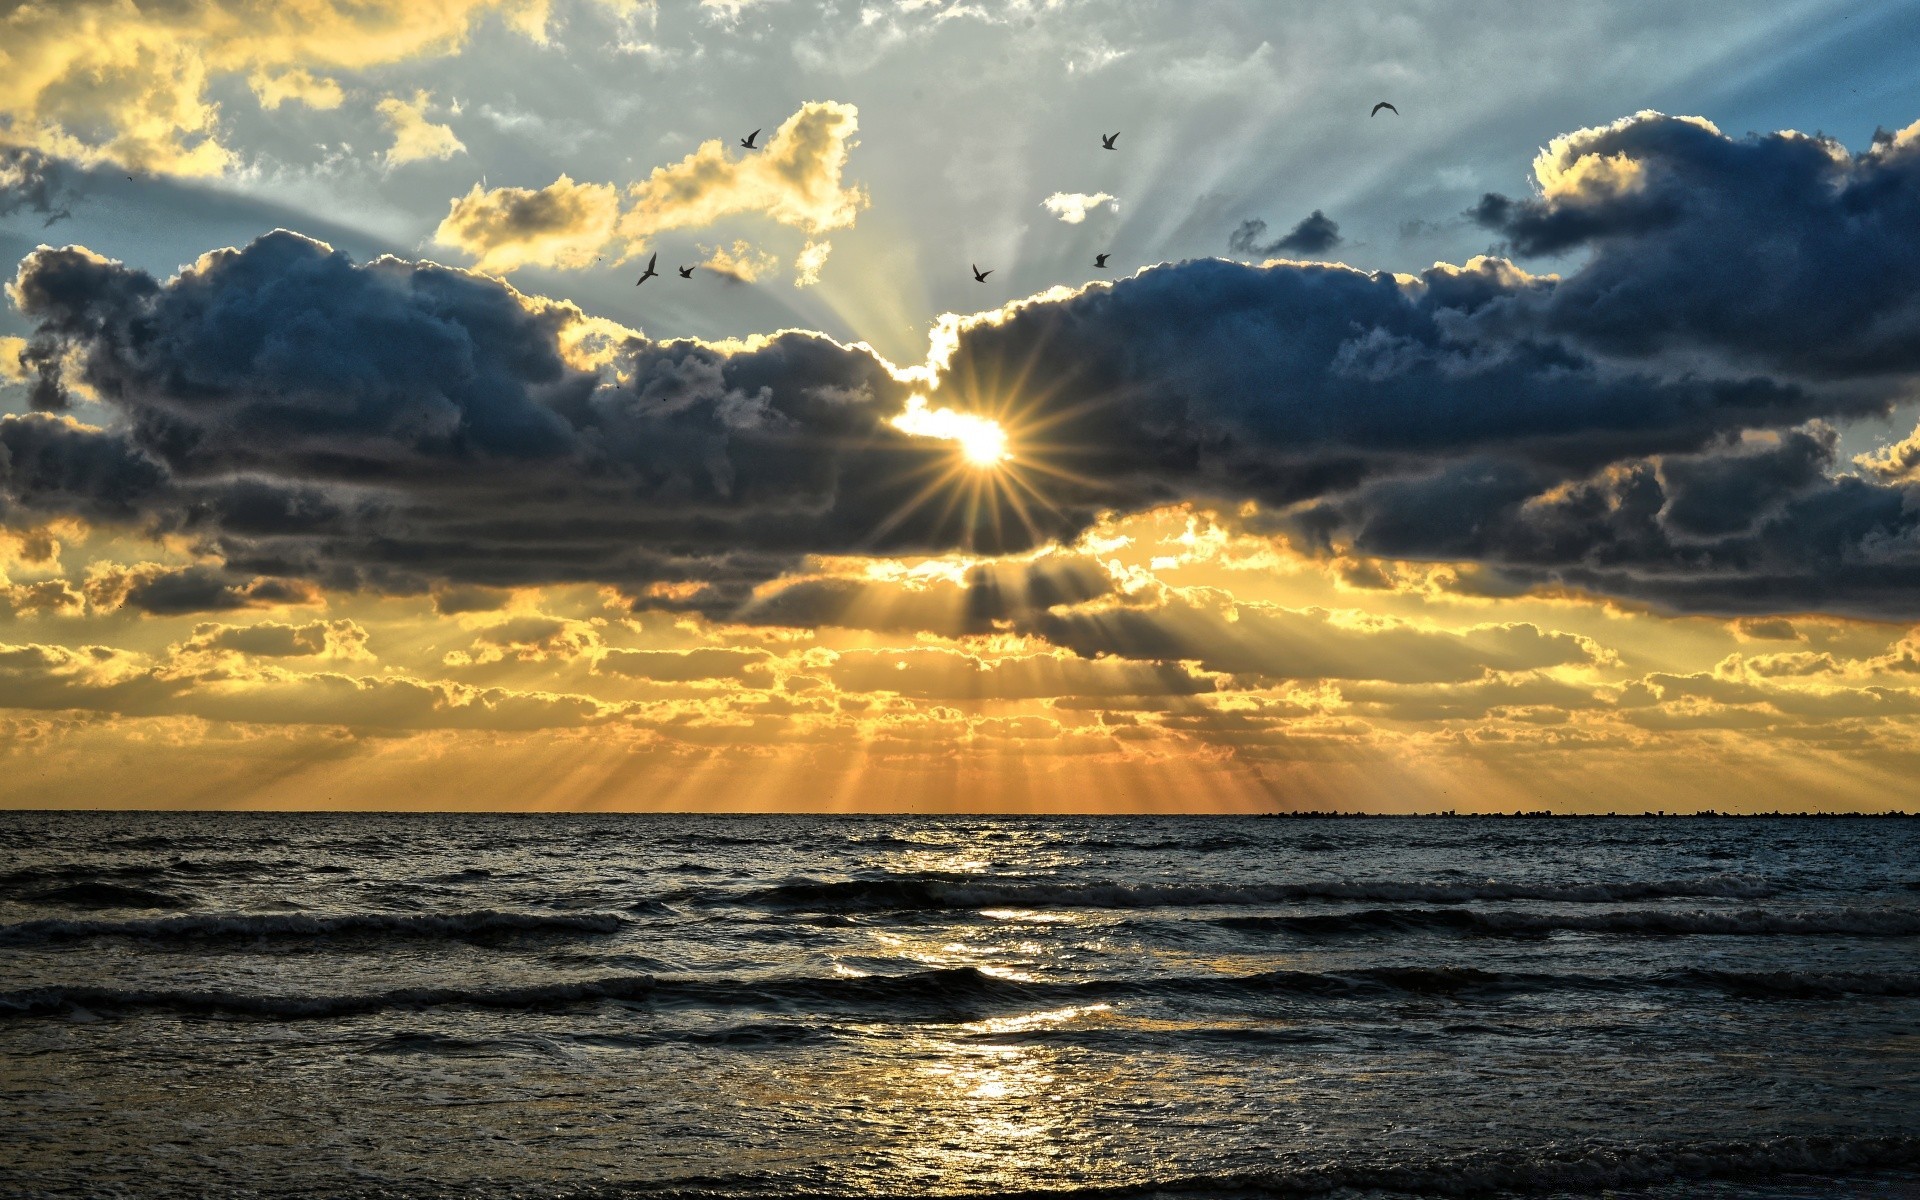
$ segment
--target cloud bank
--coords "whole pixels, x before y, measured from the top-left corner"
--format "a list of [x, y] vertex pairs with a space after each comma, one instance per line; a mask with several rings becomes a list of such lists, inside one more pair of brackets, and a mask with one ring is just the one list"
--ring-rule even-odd
[[[1887, 135], [1859, 154], [1796, 133], [1730, 140], [1702, 122], [1644, 115], [1556, 140], [1537, 165], [1537, 195], [1483, 200], [1475, 213], [1526, 253], [1585, 249], [1588, 259], [1560, 276], [1535, 275], [1495, 257], [1399, 277], [1311, 263], [1185, 262], [943, 323], [928, 380], [912, 380], [863, 348], [795, 332], [730, 346], [648, 341], [479, 275], [385, 258], [365, 265], [288, 232], [213, 254], [166, 281], [74, 248], [38, 251], [23, 263], [11, 294], [36, 328], [24, 356], [40, 408], [71, 411], [76, 388], [98, 397], [111, 418], [100, 428], [49, 414], [0, 422], [9, 512], [73, 515], [191, 537], [236, 576], [404, 591], [446, 584], [601, 583], [727, 613], [810, 554], [1027, 550], [1081, 534], [1102, 514], [1184, 501], [1259, 508], [1245, 520], [1314, 554], [1482, 564], [1483, 587], [1579, 590], [1690, 610], [1743, 613], [1807, 609], [1910, 616], [1920, 608], [1920, 505], [1893, 449], [1886, 469], [1846, 473], [1830, 426], [1910, 397], [1920, 354], [1920, 133]], [[823, 102], [790, 117], [762, 156], [727, 159], [715, 143], [635, 188], [620, 231], [634, 237], [753, 202], [809, 231], [836, 227], [865, 199], [839, 183], [853, 111]], [[1002, 417], [1031, 495], [992, 491], [973, 509], [940, 496], [954, 448], [904, 434], [890, 424], [929, 383], [935, 406]], [[526, 191], [507, 204], [469, 195], [488, 222], [569, 227]], [[460, 226], [478, 253], [511, 253]]]

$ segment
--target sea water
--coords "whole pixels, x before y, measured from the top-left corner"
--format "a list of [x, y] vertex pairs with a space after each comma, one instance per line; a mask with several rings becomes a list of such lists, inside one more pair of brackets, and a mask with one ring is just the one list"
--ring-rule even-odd
[[1371, 819], [0, 813], [0, 1193], [57, 1196], [501, 1197], [1097, 1194], [1103, 1196], [1916, 1196], [1920, 1182], [1920, 821], [1896, 819]]

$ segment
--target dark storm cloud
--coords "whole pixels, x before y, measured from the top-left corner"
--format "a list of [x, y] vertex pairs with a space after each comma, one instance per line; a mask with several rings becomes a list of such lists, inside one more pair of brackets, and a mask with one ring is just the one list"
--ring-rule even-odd
[[1204, 670], [1259, 680], [1306, 679], [1365, 679], [1419, 684], [1478, 679], [1488, 670], [1519, 671], [1591, 662], [1595, 649], [1582, 639], [1524, 623], [1481, 626], [1462, 633], [1430, 631], [1406, 625], [1355, 626], [1341, 623], [1323, 610], [1241, 604], [1228, 611], [1181, 602], [1159, 607], [1053, 611], [1035, 616], [1030, 631], [1086, 657], [1195, 661]]
[[[65, 386], [82, 385], [124, 417], [125, 427], [103, 432], [43, 421], [25, 428], [62, 446], [8, 490], [17, 504], [143, 517], [151, 524], [199, 532], [229, 564], [252, 574], [311, 576], [335, 585], [419, 591], [436, 581], [495, 586], [583, 579], [628, 584], [697, 579], [710, 585], [693, 607], [728, 607], [809, 552], [943, 550], [966, 540], [962, 517], [943, 507], [907, 503], [953, 459], [952, 445], [907, 436], [886, 423], [904, 405], [905, 389], [870, 352], [791, 332], [732, 354], [695, 342], [654, 343], [636, 337], [607, 349], [605, 365], [584, 366], [564, 349], [588, 324], [572, 307], [530, 300], [485, 276], [385, 258], [363, 266], [300, 236], [278, 231], [239, 250], [218, 251], [167, 283], [78, 249], [39, 250], [24, 263], [12, 293], [37, 326], [29, 349]], [[1006, 526], [1018, 549], [1035, 541], [1008, 512]]]
[[29, 148], [14, 146], [0, 146], [0, 217], [7, 217], [23, 211], [44, 216], [44, 225], [50, 226], [71, 215], [68, 206], [78, 193], [70, 172], [63, 164]]
[[1099, 514], [1182, 500], [1257, 502], [1310, 544], [1383, 556], [1487, 562], [1489, 586], [1569, 585], [1691, 608], [1756, 611], [1779, 605], [1898, 611], [1920, 608], [1909, 572], [1915, 507], [1905, 487], [1836, 477], [1831, 435], [1807, 422], [1886, 411], [1920, 360], [1920, 131], [1884, 138], [1860, 156], [1797, 134], [1733, 141], [1696, 122], [1647, 115], [1559, 139], [1542, 158], [1538, 199], [1487, 199], [1474, 214], [1527, 251], [1586, 247], [1591, 258], [1562, 277], [1529, 275], [1496, 258], [1400, 278], [1314, 264], [1179, 263], [959, 323], [932, 403], [1005, 416], [1028, 495], [970, 519], [953, 485], [928, 487], [955, 463], [953, 446], [894, 430], [910, 389], [867, 349], [793, 331], [736, 348], [612, 335], [568, 305], [528, 298], [490, 277], [387, 258], [363, 265], [289, 232], [213, 254], [166, 282], [72, 247], [29, 255], [11, 292], [35, 328], [27, 353], [42, 408], [96, 395], [115, 415], [107, 430], [29, 416], [0, 424], [5, 504], [187, 535], [228, 571], [208, 604], [265, 578], [404, 592], [578, 581], [614, 584], [639, 607], [683, 608], [772, 622], [977, 631], [1019, 625], [1054, 606], [995, 576], [914, 594], [925, 612], [890, 615], [865, 583], [830, 577], [755, 591], [813, 555], [1020, 551], [1081, 533]]
[[1920, 160], [1920, 127], [1880, 137], [1856, 155], [1829, 140], [1788, 133], [1732, 139], [1697, 121], [1647, 114], [1559, 139], [1542, 155], [1543, 196], [1516, 200], [1489, 194], [1471, 215], [1504, 234], [1519, 253], [1532, 255], [1590, 247], [1593, 257], [1544, 298], [1541, 316], [1550, 328], [1610, 353], [1639, 356], [1672, 349], [1706, 349], [1757, 366], [1823, 377], [1920, 370]]
[[1319, 255], [1342, 243], [1338, 224], [1316, 210], [1293, 227], [1289, 233], [1268, 243], [1261, 244], [1267, 233], [1267, 224], [1264, 220], [1252, 219], [1243, 222], [1229, 238], [1229, 249], [1236, 253], [1262, 256], [1289, 253]]
[[1285, 521], [1312, 544], [1347, 544], [1359, 552], [1386, 557], [1480, 562], [1522, 585], [1572, 587], [1652, 602], [1670, 608], [1730, 613], [1822, 609], [1878, 616], [1911, 615], [1920, 596], [1920, 487], [1879, 485], [1850, 476], [1834, 477], [1834, 434], [1818, 426], [1785, 433], [1775, 444], [1722, 446], [1707, 453], [1622, 462], [1574, 482], [1512, 464], [1467, 461], [1420, 478], [1384, 481], [1289, 515]]
[[1208, 259], [1157, 270], [1057, 301], [1034, 303], [965, 330], [944, 376], [949, 402], [995, 410], [997, 396], [1015, 395], [1013, 423], [1036, 428], [1027, 452], [1045, 459], [1053, 445], [1060, 466], [1091, 482], [1083, 489], [1048, 480], [1049, 496], [1125, 509], [1196, 494], [1285, 504], [1353, 487], [1368, 477], [1471, 454], [1573, 471], [1629, 456], [1697, 448], [1731, 429], [1790, 424], [1837, 409], [1879, 411], [1884, 398], [1830, 394], [1763, 377], [1663, 376], [1611, 365], [1517, 323], [1515, 310], [1553, 287], [1491, 260], [1463, 269], [1436, 267], [1410, 282], [1336, 266], [1294, 265], [1259, 267]]

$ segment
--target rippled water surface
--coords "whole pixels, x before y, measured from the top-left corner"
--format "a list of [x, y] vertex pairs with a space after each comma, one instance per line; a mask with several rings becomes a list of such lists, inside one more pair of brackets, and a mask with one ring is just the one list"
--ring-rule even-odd
[[1336, 1195], [1920, 1196], [1920, 820], [1371, 820], [0, 814], [0, 1192], [28, 1195], [223, 1196], [925, 1195], [1100, 1191], [1102, 1195]]

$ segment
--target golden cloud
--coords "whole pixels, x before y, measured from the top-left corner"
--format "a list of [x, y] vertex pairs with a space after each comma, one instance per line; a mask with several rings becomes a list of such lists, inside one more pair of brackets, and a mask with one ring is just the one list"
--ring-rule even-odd
[[337, 82], [329, 78], [315, 76], [303, 67], [276, 72], [263, 70], [254, 72], [249, 78], [249, 85], [264, 109], [275, 110], [288, 101], [299, 103], [311, 108], [325, 110], [338, 108], [344, 100], [344, 91]]
[[114, 162], [126, 167], [185, 175], [217, 175], [229, 166], [233, 153], [220, 141], [219, 106], [208, 98], [210, 86], [221, 76], [245, 75], [266, 107], [292, 99], [326, 108], [336, 102], [337, 86], [311, 75], [311, 70], [357, 70], [458, 50], [479, 18], [494, 14], [523, 35], [544, 39], [550, 0], [376, 0], [273, 3], [268, 0], [207, 0], [188, 4], [135, 4], [125, 0], [68, 0], [64, 3], [11, 5], [0, 21], [0, 113], [10, 119], [9, 139], [86, 163]]
[[394, 134], [394, 143], [385, 154], [385, 161], [391, 166], [429, 159], [444, 160], [464, 151], [465, 146], [448, 126], [434, 123], [427, 119], [426, 110], [432, 100], [428, 92], [417, 91], [411, 101], [389, 96], [376, 104], [376, 109], [388, 122]]
[[576, 183], [564, 173], [553, 184], [536, 190], [508, 186], [485, 191], [477, 184], [464, 196], [452, 201], [448, 215], [435, 230], [434, 241], [472, 256], [479, 270], [503, 274], [527, 265], [576, 270], [591, 265], [613, 234], [619, 203], [615, 187], [606, 184]]
[[843, 185], [842, 179], [858, 124], [857, 107], [833, 101], [810, 101], [783, 122], [761, 150], [743, 151], [736, 158], [719, 139], [707, 141], [680, 162], [659, 168], [629, 189], [631, 205], [618, 226], [631, 255], [661, 230], [707, 227], [725, 216], [754, 213], [813, 235], [850, 226], [869, 201], [864, 188]]
[[[796, 287], [816, 283], [832, 246], [820, 233], [850, 226], [869, 200], [864, 189], [842, 181], [857, 122], [856, 107], [832, 101], [808, 102], [784, 122], [762, 149], [732, 157], [722, 140], [710, 140], [676, 164], [656, 168], [646, 180], [628, 187], [629, 206], [621, 213], [618, 193], [612, 184], [578, 183], [564, 175], [543, 189], [476, 187], [451, 202], [449, 213], [435, 232], [435, 241], [473, 257], [481, 270], [504, 273], [526, 265], [575, 270], [593, 265], [612, 243], [623, 243], [622, 258], [642, 254], [650, 239], [664, 230], [707, 227], [728, 216], [753, 214], [805, 231], [810, 237], [795, 261]], [[380, 107], [395, 124], [397, 141], [389, 162], [447, 156], [463, 148], [448, 128], [429, 124], [422, 113], [427, 97], [421, 92], [411, 105], [389, 97]], [[730, 246], [707, 248], [706, 268], [751, 283], [771, 271], [778, 261], [742, 239]]]
[[716, 273], [741, 282], [753, 283], [778, 268], [779, 261], [776, 256], [760, 250], [745, 240], [737, 240], [730, 246], [700, 247], [709, 255], [700, 265]]

